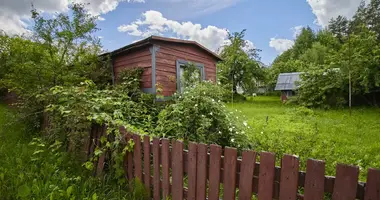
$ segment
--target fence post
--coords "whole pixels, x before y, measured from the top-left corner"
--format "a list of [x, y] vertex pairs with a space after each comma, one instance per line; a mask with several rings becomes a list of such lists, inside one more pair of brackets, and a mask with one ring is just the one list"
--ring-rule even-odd
[[344, 164], [338, 164], [336, 168], [336, 176], [333, 193], [332, 199], [335, 200], [352, 200], [356, 199], [356, 194], [358, 182], [359, 168], [356, 166], [342, 165]]
[[148, 191], [148, 195], [150, 198], [150, 137], [146, 135], [144, 137], [144, 182], [147, 193]]
[[242, 154], [242, 159], [240, 172], [239, 193], [239, 200], [251, 200], [252, 196], [252, 192], [253, 176], [255, 166], [256, 158], [256, 153], [252, 151], [244, 151]]
[[177, 141], [173, 140], [172, 145], [172, 199], [178, 200], [182, 200], [183, 198], [183, 166], [184, 168], [183, 159], [183, 144], [181, 141]]
[[380, 199], [380, 170], [369, 168], [368, 171], [366, 188], [365, 193], [365, 200], [376, 200]]
[[309, 159], [307, 162], [306, 171], [305, 183], [304, 188], [304, 198], [310, 200], [318, 200], [323, 199], [324, 195], [324, 188], [325, 168], [325, 162], [316, 160]]
[[280, 200], [297, 200], [298, 183], [299, 165], [299, 161], [298, 157], [293, 156], [289, 155], [284, 155], [282, 159], [281, 166], [280, 190], [279, 197]]
[[235, 200], [235, 195], [236, 179], [236, 175], [237, 155], [237, 150], [234, 148], [225, 147], [224, 154], [224, 170], [223, 179], [224, 177], [223, 184], [223, 191], [224, 189], [223, 198], [225, 200]]
[[162, 139], [162, 168], [163, 180], [162, 185], [163, 195], [163, 199], [167, 199], [169, 197], [170, 193], [170, 169], [170, 153], [169, 140], [167, 139]]
[[207, 145], [203, 144], [198, 144], [197, 166], [197, 187], [196, 191], [197, 195], [197, 199], [206, 199], [206, 190], [207, 184], [206, 186], [207, 180], [207, 156], [208, 150]]
[[141, 144], [141, 140], [140, 135], [135, 134], [133, 135], [134, 145], [134, 157], [133, 155], [135, 170], [135, 177], [137, 177], [142, 183], [142, 159]]
[[219, 200], [220, 181], [221, 161], [222, 149], [220, 146], [211, 144], [213, 145], [210, 145], [210, 156], [209, 175], [209, 200]]
[[197, 155], [198, 147], [197, 143], [190, 142], [189, 144], [188, 157], [188, 190], [187, 199], [190, 200], [194, 200], [196, 199], [197, 191]]
[[267, 152], [261, 152], [260, 155], [260, 163], [259, 176], [258, 195], [258, 199], [261, 200], [272, 200], [273, 192], [273, 186], [275, 171], [275, 156], [273, 153]]

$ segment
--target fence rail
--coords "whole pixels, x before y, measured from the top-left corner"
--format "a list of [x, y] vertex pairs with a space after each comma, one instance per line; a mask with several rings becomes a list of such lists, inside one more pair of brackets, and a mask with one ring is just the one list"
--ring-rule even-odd
[[[184, 145], [181, 141], [155, 138], [151, 141], [150, 137], [126, 133], [124, 128], [120, 128], [121, 132], [125, 134], [126, 141], [134, 140], [134, 151], [126, 153], [124, 160], [124, 169], [126, 173], [126, 178], [130, 180], [137, 178], [143, 182], [151, 197], [156, 200], [170, 197], [174, 200], [189, 199], [230, 200], [235, 199], [250, 200], [254, 194], [259, 200], [276, 199], [285, 200], [301, 199], [312, 200], [323, 199], [326, 195], [335, 200], [361, 199], [366, 200], [380, 200], [380, 170], [369, 168], [366, 183], [358, 182], [359, 172], [359, 167], [341, 164], [336, 165], [336, 177], [325, 176], [325, 162], [311, 159], [307, 160], [306, 172], [299, 171], [299, 159], [291, 155], [284, 155], [281, 161], [281, 167], [275, 167], [275, 154], [267, 152], [244, 151], [240, 160], [236, 149], [227, 147], [223, 149], [217, 145], [208, 146], [204, 144], [189, 143], [188, 150], [184, 149]], [[87, 147], [90, 155], [95, 145], [100, 145], [98, 140], [105, 131], [105, 127], [99, 127], [91, 132], [90, 143]], [[102, 173], [105, 163], [105, 158], [103, 154], [98, 160], [96, 173]], [[260, 155], [260, 163], [255, 161]]]

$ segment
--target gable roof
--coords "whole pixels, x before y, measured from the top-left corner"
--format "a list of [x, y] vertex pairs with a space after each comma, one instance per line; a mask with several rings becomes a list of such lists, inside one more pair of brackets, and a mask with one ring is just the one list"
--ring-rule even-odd
[[213, 52], [202, 45], [194, 41], [189, 40], [185, 40], [179, 39], [169, 38], [157, 36], [151, 36], [147, 38], [136, 42], [118, 49], [111, 52], [102, 54], [101, 56], [108, 55], [108, 54], [115, 55], [116, 55], [123, 52], [129, 51], [129, 50], [145, 46], [145, 45], [152, 44], [153, 41], [159, 41], [175, 43], [183, 44], [187, 44], [195, 46], [203, 50], [207, 53], [214, 57], [219, 61], [223, 60], [222, 59], [219, 55]]
[[295, 90], [299, 88], [299, 86], [296, 82], [300, 81], [300, 74], [302, 74], [302, 72], [294, 72], [292, 73], [283, 73], [279, 74], [276, 85], [275, 89], [276, 91], [281, 90]]

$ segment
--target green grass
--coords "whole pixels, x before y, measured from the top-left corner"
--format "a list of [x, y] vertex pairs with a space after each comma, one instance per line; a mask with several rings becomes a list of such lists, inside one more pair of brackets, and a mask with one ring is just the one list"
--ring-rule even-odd
[[305, 169], [306, 159], [312, 158], [326, 161], [326, 173], [329, 175], [335, 175], [335, 167], [337, 163], [341, 163], [355, 165], [359, 166], [361, 171], [361, 180], [365, 180], [368, 167], [380, 168], [380, 108], [353, 108], [351, 117], [348, 109], [325, 110], [317, 109], [309, 109], [293, 105], [283, 105], [280, 101], [279, 97], [261, 97], [254, 97], [243, 103], [228, 104], [229, 109], [240, 111], [245, 117], [250, 127], [248, 134], [252, 142], [253, 148], [258, 151], [270, 151], [276, 153], [278, 162], [282, 154], [293, 154], [299, 156], [301, 160], [301, 168]]
[[126, 184], [118, 184], [111, 176], [102, 178], [92, 177], [91, 172], [84, 169], [79, 162], [61, 149], [59, 143], [49, 144], [38, 138], [33, 138], [38, 134], [32, 134], [28, 132], [25, 126], [16, 115], [5, 106], [0, 103], [0, 199], [81, 199], [85, 200], [110, 199], [144, 199], [145, 191], [143, 184], [138, 184], [132, 193]]

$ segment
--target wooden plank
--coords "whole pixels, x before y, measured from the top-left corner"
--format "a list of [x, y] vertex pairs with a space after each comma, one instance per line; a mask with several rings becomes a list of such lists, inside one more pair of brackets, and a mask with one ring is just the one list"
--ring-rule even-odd
[[149, 196], [150, 192], [150, 137], [146, 135], [144, 137], [144, 181], [145, 187], [148, 193]]
[[167, 199], [170, 195], [170, 165], [169, 167], [170, 159], [170, 155], [169, 140], [167, 139], [162, 139], [162, 147], [161, 151], [162, 159], [162, 174], [163, 178], [162, 183], [162, 193], [163, 199]]
[[135, 134], [133, 135], [134, 145], [134, 156], [133, 156], [135, 171], [135, 177], [141, 181], [142, 181], [142, 157], [141, 144], [141, 140], [140, 135]]
[[181, 200], [183, 199], [183, 143], [180, 141], [173, 141], [172, 144], [173, 148], [172, 153], [172, 199]]
[[187, 159], [188, 160], [187, 162], [188, 168], [187, 166], [188, 182], [188, 188], [187, 199], [190, 200], [194, 200], [196, 199], [197, 191], [197, 156], [198, 146], [196, 143], [190, 142], [189, 145], [189, 147]]
[[242, 154], [242, 161], [240, 171], [239, 193], [239, 200], [251, 200], [252, 196], [252, 194], [253, 174], [256, 160], [256, 153], [252, 151], [244, 151]]
[[153, 140], [153, 180], [153, 199], [156, 200], [160, 200], [160, 150], [159, 152], [160, 146], [160, 142], [158, 138], [154, 137]]
[[365, 200], [380, 200], [380, 170], [378, 169], [369, 168], [368, 170], [366, 187], [365, 194]]
[[237, 154], [237, 150], [234, 148], [226, 147], [224, 151], [224, 173], [223, 178], [224, 176], [223, 185], [223, 191], [224, 189], [223, 198], [225, 200], [235, 200], [235, 196], [236, 178], [236, 174]]
[[304, 198], [307, 200], [319, 200], [323, 199], [324, 195], [324, 188], [325, 168], [325, 162], [316, 160], [309, 159], [307, 162], [306, 171], [305, 183], [304, 190]]
[[[131, 151], [127, 151], [125, 157], [126, 161], [125, 165], [126, 163], [127, 171], [127, 178], [129, 181], [133, 180], [134, 176], [133, 178], [133, 156]], [[126, 145], [128, 145], [129, 141], [132, 139], [132, 135], [128, 133], [126, 133], [125, 136]]]
[[280, 190], [279, 199], [282, 200], [297, 200], [298, 183], [299, 161], [298, 157], [293, 156], [289, 155], [284, 155], [282, 159], [281, 166]]
[[258, 199], [261, 200], [272, 200], [273, 190], [273, 186], [275, 171], [275, 156], [273, 153], [267, 152], [261, 152], [260, 155], [260, 163], [259, 174], [258, 195]]
[[209, 176], [209, 190], [208, 192], [209, 200], [219, 200], [220, 182], [220, 177], [221, 159], [222, 149], [220, 146], [211, 144], [213, 145], [210, 145], [210, 157]]
[[197, 163], [197, 186], [196, 184], [197, 189], [196, 191], [197, 195], [197, 199], [206, 199], [206, 195], [207, 171], [207, 156], [208, 150], [207, 145], [203, 144], [198, 144]]
[[356, 197], [356, 193], [358, 181], [359, 169], [357, 166], [352, 166], [340, 164], [338, 164], [336, 168], [336, 177], [335, 181], [333, 194], [332, 199], [335, 200], [354, 200]]

